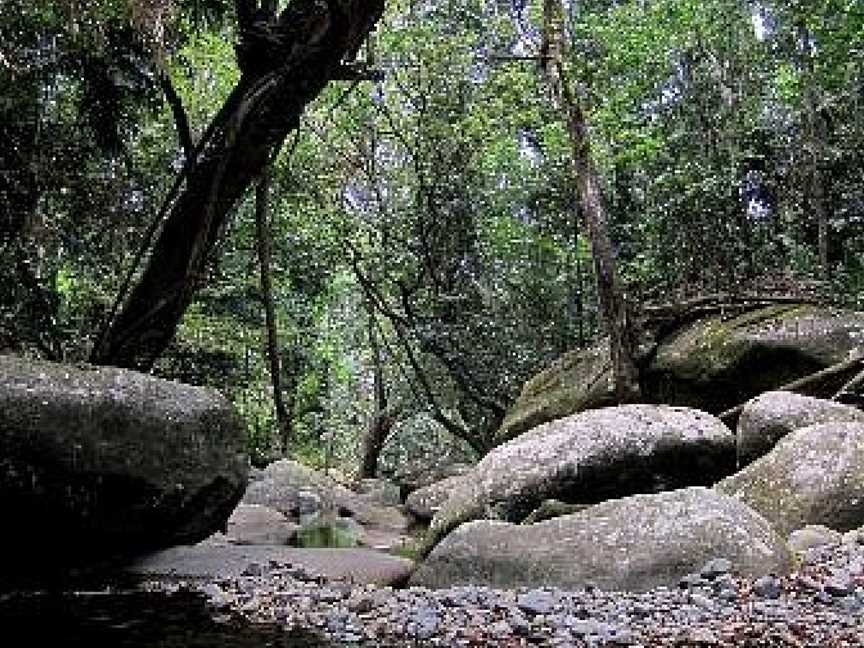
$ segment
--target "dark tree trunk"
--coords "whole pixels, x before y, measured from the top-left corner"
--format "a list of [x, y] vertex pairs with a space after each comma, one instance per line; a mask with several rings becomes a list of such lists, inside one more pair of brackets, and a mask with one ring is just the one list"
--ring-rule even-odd
[[566, 48], [563, 32], [563, 0], [544, 0], [544, 65], [552, 94], [561, 112], [570, 138], [578, 197], [585, 220], [587, 232], [591, 245], [600, 306], [609, 331], [612, 363], [616, 397], [619, 402], [631, 402], [639, 400], [640, 394], [638, 369], [635, 362], [636, 352], [635, 337], [632, 327], [623, 290], [617, 274], [616, 262], [608, 227], [607, 210], [598, 172], [593, 162], [586, 119], [572, 88], [565, 64]]
[[342, 63], [351, 60], [383, 12], [384, 0], [329, 0], [325, 3], [308, 0], [293, 0], [277, 19], [253, 22], [255, 3], [237, 0], [241, 39], [237, 49], [242, 77], [212, 123], [203, 141], [197, 147], [195, 158], [187, 161], [185, 186], [171, 206], [144, 268], [117, 315], [112, 316], [91, 354], [91, 362], [147, 370], [169, 344], [197, 288], [203, 283], [206, 266], [229, 213], [282, 145], [288, 133], [297, 127], [305, 106], [317, 97], [330, 80], [345, 76]]
[[368, 303], [368, 329], [369, 343], [372, 351], [373, 373], [373, 413], [361, 442], [361, 452], [359, 472], [361, 478], [376, 478], [379, 458], [388, 437], [396, 421], [395, 413], [388, 409], [387, 392], [384, 377], [383, 361], [375, 323], [375, 316], [376, 312], [373, 304]]
[[799, 46], [801, 50], [801, 64], [803, 72], [804, 94], [804, 116], [806, 137], [807, 193], [804, 203], [809, 206], [812, 219], [816, 222], [817, 236], [817, 255], [820, 273], [826, 278], [830, 273], [829, 254], [828, 211], [826, 206], [825, 177], [823, 171], [826, 135], [825, 123], [819, 110], [819, 91], [816, 76], [814, 47], [810, 30], [802, 23], [798, 28]]
[[265, 312], [266, 334], [266, 351], [269, 358], [272, 389], [282, 455], [287, 457], [291, 438], [290, 417], [284, 402], [281, 381], [282, 376], [278, 339], [278, 328], [274, 303], [271, 273], [271, 258], [269, 210], [270, 172], [265, 168], [257, 184], [255, 200], [256, 243], [260, 272], [260, 282]]

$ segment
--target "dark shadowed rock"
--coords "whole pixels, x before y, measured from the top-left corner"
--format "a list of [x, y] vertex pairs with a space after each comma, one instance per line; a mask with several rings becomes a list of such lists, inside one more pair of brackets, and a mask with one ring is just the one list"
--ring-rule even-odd
[[691, 409], [652, 405], [628, 405], [594, 410], [545, 424], [493, 450], [480, 461], [468, 478], [458, 484], [432, 521], [427, 538], [426, 550], [460, 524], [474, 519], [487, 518], [519, 522], [547, 499], [557, 499], [571, 504], [596, 503], [611, 498], [696, 485], [708, 485], [734, 470], [734, 437], [726, 426], [713, 416]]
[[198, 542], [223, 526], [245, 489], [248, 466], [243, 425], [229, 403], [214, 390], [187, 386], [116, 368], [75, 367], [0, 355], [0, 504], [7, 522], [3, 534], [4, 553], [0, 560], [25, 570], [74, 565], [140, 553], [175, 544]]
[[[643, 394], [647, 401], [692, 407], [714, 413], [719, 413], [748, 399], [846, 359], [864, 343], [864, 314], [821, 306], [792, 304], [765, 307], [735, 316], [720, 314], [689, 323], [663, 338], [643, 373]], [[608, 341], [590, 349], [569, 353], [526, 383], [519, 397], [509, 411], [495, 438], [501, 443], [543, 423], [589, 409], [607, 406], [613, 402], [613, 386], [609, 363]], [[826, 389], [841, 387], [848, 375], [837, 374], [833, 384], [826, 384]]]
[[742, 412], [738, 422], [736, 442], [737, 440], [738, 466], [743, 467], [769, 452], [779, 440], [795, 430], [819, 423], [836, 422], [864, 422], [864, 412], [853, 407], [832, 401], [814, 398], [783, 391], [774, 391], [763, 394], [748, 402]]
[[791, 566], [790, 554], [783, 541], [763, 518], [742, 503], [706, 488], [690, 488], [656, 495], [641, 495], [605, 502], [580, 512], [527, 526], [485, 520], [470, 522], [459, 527], [444, 539], [411, 576], [410, 584], [432, 587], [463, 585], [486, 585], [500, 587], [547, 587], [580, 588], [590, 583], [605, 589], [643, 591], [659, 585], [673, 586], [688, 574], [696, 572], [712, 559], [723, 558], [729, 560], [733, 572], [752, 577], [773, 573], [785, 574]]
[[570, 504], [554, 499], [545, 500], [520, 523], [524, 525], [531, 524], [575, 513], [584, 510], [590, 506], [585, 504]]
[[809, 525], [823, 525], [838, 531], [848, 531], [864, 524], [864, 423], [826, 423], [810, 426], [793, 432], [780, 441], [773, 450], [734, 475], [723, 480], [716, 485], [717, 490], [740, 500], [764, 516], [782, 536], [787, 537], [791, 532]]

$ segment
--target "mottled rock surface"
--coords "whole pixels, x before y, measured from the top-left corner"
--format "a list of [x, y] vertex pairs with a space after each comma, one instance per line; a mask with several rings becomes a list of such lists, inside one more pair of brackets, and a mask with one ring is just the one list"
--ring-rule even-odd
[[793, 432], [780, 441], [770, 453], [715, 485], [717, 490], [740, 500], [762, 514], [784, 538], [793, 531], [809, 525], [823, 525], [838, 531], [847, 531], [864, 525], [864, 423], [827, 423], [810, 426]]
[[794, 531], [790, 534], [787, 542], [790, 549], [794, 554], [799, 554], [815, 548], [839, 544], [843, 537], [841, 533], [822, 525], [811, 525]]
[[614, 386], [609, 364], [609, 347], [607, 339], [593, 347], [569, 352], [558, 359], [549, 367], [536, 375], [525, 383], [517, 400], [509, 410], [496, 435], [499, 442], [507, 441], [543, 423], [587, 410], [615, 405]]
[[84, 366], [76, 367], [0, 355], [0, 506], [7, 521], [15, 521], [4, 530], [2, 560], [10, 570], [70, 565], [131, 555], [179, 543], [197, 542], [223, 526], [245, 489], [248, 466], [243, 425], [228, 401], [214, 390], [178, 384], [127, 370]]
[[484, 520], [464, 524], [448, 535], [432, 552], [411, 577], [411, 584], [432, 587], [446, 587], [458, 585], [482, 585], [498, 587], [552, 587], [577, 588], [592, 584], [605, 589], [640, 591], [661, 585], [673, 585], [686, 575], [699, 569], [712, 559], [723, 558], [730, 561], [733, 572], [748, 576], [786, 573], [790, 567], [790, 554], [784, 542], [764, 519], [748, 507], [733, 499], [706, 488], [697, 487], [653, 495], [641, 495], [605, 502], [580, 512], [527, 526]]
[[628, 405], [593, 410], [545, 424], [493, 450], [478, 463], [470, 477], [457, 486], [433, 519], [428, 533], [426, 550], [460, 524], [475, 519], [488, 518], [519, 522], [547, 499], [556, 499], [569, 503], [597, 503], [611, 498], [696, 485], [709, 485], [734, 470], [734, 437], [725, 425], [713, 416], [692, 409], [650, 405]]
[[779, 440], [795, 430], [815, 424], [833, 422], [864, 422], [864, 412], [851, 406], [785, 391], [772, 391], [761, 395], [748, 402], [743, 409], [738, 422], [736, 438], [739, 467], [743, 467], [769, 452]]

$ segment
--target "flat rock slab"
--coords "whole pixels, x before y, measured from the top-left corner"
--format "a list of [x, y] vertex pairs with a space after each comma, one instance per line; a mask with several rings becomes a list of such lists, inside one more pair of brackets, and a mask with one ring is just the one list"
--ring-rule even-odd
[[785, 573], [791, 568], [791, 555], [784, 541], [760, 515], [738, 501], [707, 488], [698, 487], [652, 495], [639, 495], [605, 502], [580, 512], [527, 526], [484, 520], [463, 524], [445, 538], [411, 576], [410, 584], [437, 588], [466, 585], [501, 587], [541, 587], [582, 588], [590, 583], [611, 590], [644, 591], [660, 585], [671, 586], [716, 558], [729, 560], [733, 572], [750, 577]]
[[397, 585], [405, 582], [413, 569], [413, 564], [411, 560], [364, 549], [304, 549], [276, 546], [242, 546], [207, 542], [192, 546], [176, 547], [144, 557], [128, 568], [131, 573], [152, 578], [184, 580], [198, 579], [213, 580], [228, 580], [237, 578], [253, 570], [266, 572], [272, 563], [282, 566], [290, 565], [311, 574], [321, 575], [329, 580], [340, 580], [358, 584]]

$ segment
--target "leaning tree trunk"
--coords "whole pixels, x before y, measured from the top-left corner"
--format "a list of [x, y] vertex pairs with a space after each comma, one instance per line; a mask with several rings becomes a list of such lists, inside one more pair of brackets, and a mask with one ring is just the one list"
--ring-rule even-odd
[[286, 135], [297, 127], [305, 106], [317, 97], [331, 79], [354, 77], [342, 64], [351, 61], [383, 12], [384, 0], [293, 0], [281, 14], [264, 21], [255, 1], [237, 0], [241, 37], [237, 52], [242, 76], [184, 169], [185, 185], [170, 208], [144, 268], [120, 310], [109, 321], [91, 354], [91, 362], [148, 370], [170, 342], [196, 290], [204, 280], [205, 267], [229, 213], [284, 142]]
[[598, 172], [593, 162], [585, 115], [572, 88], [565, 62], [567, 52], [563, 32], [564, 10], [562, 0], [544, 0], [544, 41], [543, 62], [551, 92], [565, 122], [571, 144], [577, 191], [591, 245], [600, 306], [609, 330], [612, 362], [616, 397], [620, 403], [640, 400], [639, 373], [635, 363], [636, 351], [635, 338], [630, 321], [624, 293], [619, 279], [607, 221], [607, 210]]

